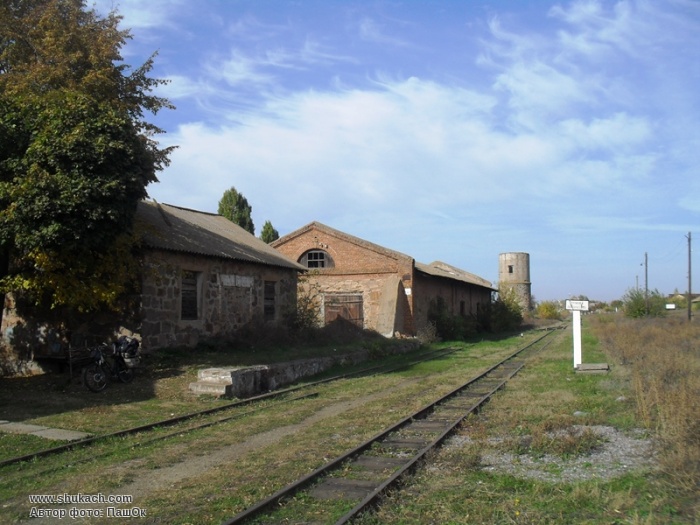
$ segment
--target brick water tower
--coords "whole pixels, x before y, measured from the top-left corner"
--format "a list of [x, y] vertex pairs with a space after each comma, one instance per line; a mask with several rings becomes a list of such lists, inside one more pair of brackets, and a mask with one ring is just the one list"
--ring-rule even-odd
[[530, 274], [530, 259], [528, 253], [518, 252], [499, 253], [499, 286], [508, 289], [513, 289], [521, 306], [525, 312], [530, 310], [532, 306]]

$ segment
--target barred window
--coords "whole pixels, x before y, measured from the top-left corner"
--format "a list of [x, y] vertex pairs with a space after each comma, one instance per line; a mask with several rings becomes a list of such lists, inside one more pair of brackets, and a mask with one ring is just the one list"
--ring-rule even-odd
[[309, 250], [299, 259], [299, 263], [308, 268], [332, 268], [334, 264], [332, 259], [328, 253], [322, 250]]
[[276, 311], [275, 307], [276, 299], [276, 281], [265, 281], [264, 286], [264, 317], [265, 321], [274, 321]]
[[183, 271], [181, 278], [181, 320], [197, 320], [199, 317], [199, 307], [198, 286], [200, 273], [192, 271]]

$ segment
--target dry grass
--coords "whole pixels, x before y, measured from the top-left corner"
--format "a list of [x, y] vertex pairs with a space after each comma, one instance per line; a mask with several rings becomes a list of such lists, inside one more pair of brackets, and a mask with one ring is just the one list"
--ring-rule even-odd
[[700, 486], [700, 325], [681, 318], [668, 318], [636, 320], [613, 316], [601, 316], [592, 319], [591, 328], [612, 358], [629, 369], [638, 416], [645, 426], [655, 432], [661, 441], [660, 459], [665, 478], [671, 486], [700, 515], [700, 499], [698, 495]]

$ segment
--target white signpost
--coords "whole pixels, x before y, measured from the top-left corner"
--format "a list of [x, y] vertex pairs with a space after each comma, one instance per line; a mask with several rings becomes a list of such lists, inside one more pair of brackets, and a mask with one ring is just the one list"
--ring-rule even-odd
[[582, 361], [581, 327], [581, 312], [589, 310], [589, 301], [573, 300], [567, 300], [565, 305], [566, 309], [573, 312], [573, 362], [574, 368], [578, 368]]

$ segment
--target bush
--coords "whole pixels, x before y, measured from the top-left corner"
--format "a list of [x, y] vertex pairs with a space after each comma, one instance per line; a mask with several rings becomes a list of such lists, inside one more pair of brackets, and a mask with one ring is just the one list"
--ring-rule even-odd
[[308, 276], [300, 276], [297, 291], [297, 301], [296, 308], [287, 314], [286, 319], [287, 326], [294, 332], [300, 333], [307, 332], [320, 327], [321, 297], [320, 288], [318, 284], [313, 284], [309, 281]]
[[548, 319], [557, 320], [561, 319], [561, 311], [558, 303], [554, 301], [544, 301], [539, 303], [537, 307], [537, 316], [542, 319]]
[[647, 295], [644, 290], [634, 288], [628, 290], [623, 297], [624, 311], [625, 315], [632, 318], [651, 317], [661, 317], [666, 315], [666, 298], [657, 290], [649, 291]]
[[465, 340], [477, 333], [477, 323], [475, 319], [459, 315], [454, 315], [449, 312], [445, 301], [442, 297], [438, 297], [431, 301], [428, 312], [428, 323], [434, 326], [435, 333], [440, 339], [454, 341]]
[[484, 314], [480, 320], [482, 330], [494, 333], [511, 332], [517, 330], [521, 325], [523, 321], [523, 312], [518, 300], [517, 296], [514, 290], [506, 288], [499, 291], [498, 299], [484, 308]]

